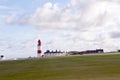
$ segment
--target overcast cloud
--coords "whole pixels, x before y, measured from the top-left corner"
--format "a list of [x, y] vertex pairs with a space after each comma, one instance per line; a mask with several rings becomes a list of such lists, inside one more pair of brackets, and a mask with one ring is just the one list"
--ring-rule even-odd
[[[13, 13], [7, 17], [6, 22], [6, 23], [11, 25], [15, 25], [26, 26], [24, 25], [30, 26], [34, 26], [37, 31], [39, 36], [35, 38], [32, 40], [30, 41], [36, 41], [38, 37], [39, 38], [42, 38], [44, 44], [43, 47], [44, 50], [48, 49], [52, 49], [71, 50], [82, 50], [91, 49], [102, 48], [108, 51], [116, 50], [120, 48], [119, 46], [120, 42], [119, 43], [120, 37], [120, 12], [120, 1], [118, 0], [71, 0], [71, 1], [61, 7], [59, 3], [57, 1], [53, 3], [51, 2], [47, 2], [41, 6], [36, 8], [37, 9], [32, 12], [28, 13], [18, 14]], [[30, 46], [30, 44], [26, 43], [23, 45]], [[2, 7], [1, 5], [0, 9]], [[41, 35], [41, 36], [39, 35], [40, 33]]]

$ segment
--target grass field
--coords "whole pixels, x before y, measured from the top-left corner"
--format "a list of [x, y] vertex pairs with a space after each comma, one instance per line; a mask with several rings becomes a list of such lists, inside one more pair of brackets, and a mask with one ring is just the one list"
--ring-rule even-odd
[[0, 62], [0, 80], [120, 80], [120, 54], [117, 54], [113, 55], [104, 55], [86, 56], [78, 56], [62, 57], [52, 58], [34, 59], [25, 60], [13, 61], [6, 61]]

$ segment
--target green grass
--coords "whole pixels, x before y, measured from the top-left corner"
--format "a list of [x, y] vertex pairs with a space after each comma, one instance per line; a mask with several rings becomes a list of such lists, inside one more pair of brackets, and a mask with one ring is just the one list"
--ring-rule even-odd
[[52, 58], [34, 59], [25, 60], [13, 61], [8, 61], [0, 62], [0, 80], [119, 80], [120, 78], [120, 54], [115, 54], [117, 55], [104, 55], [86, 56], [78, 56], [62, 57]]

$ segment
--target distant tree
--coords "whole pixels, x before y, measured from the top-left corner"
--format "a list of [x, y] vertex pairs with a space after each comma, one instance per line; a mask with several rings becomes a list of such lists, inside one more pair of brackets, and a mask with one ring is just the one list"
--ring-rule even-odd
[[0, 57], [2, 59], [4, 56], [2, 54]]

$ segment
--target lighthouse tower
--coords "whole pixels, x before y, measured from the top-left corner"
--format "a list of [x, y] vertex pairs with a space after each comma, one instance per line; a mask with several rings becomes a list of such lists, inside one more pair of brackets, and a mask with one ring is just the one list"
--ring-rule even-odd
[[37, 46], [38, 48], [37, 53], [38, 57], [41, 57], [42, 55], [41, 44], [41, 40], [38, 40], [38, 45]]

